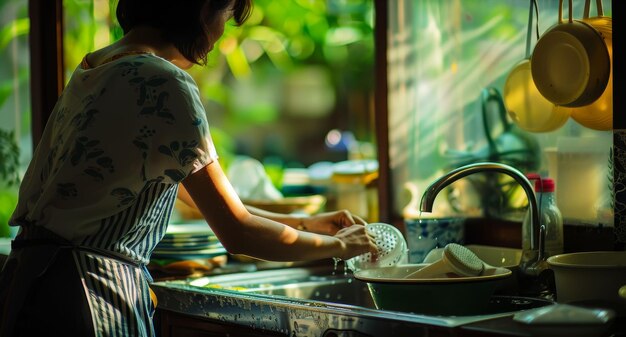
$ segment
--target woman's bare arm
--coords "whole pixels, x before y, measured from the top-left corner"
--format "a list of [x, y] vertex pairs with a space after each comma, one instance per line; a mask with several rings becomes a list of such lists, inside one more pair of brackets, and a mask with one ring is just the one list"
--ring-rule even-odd
[[[181, 200], [198, 208], [205, 218], [224, 246], [230, 253], [247, 255], [262, 259], [277, 261], [287, 261], [310, 260], [333, 257], [345, 259], [367, 252], [376, 252], [376, 247], [365, 231], [364, 226], [349, 226], [338, 231], [334, 236], [317, 234], [299, 230], [280, 222], [276, 221], [251, 213], [241, 201], [231, 185], [218, 162], [216, 161], [197, 172], [189, 176], [183, 181], [184, 189], [180, 194]], [[294, 217], [290, 220], [288, 215], [281, 215], [286, 222], [295, 221], [296, 228], [298, 220]]]
[[[282, 223], [294, 228], [320, 234], [334, 235], [339, 230], [343, 228], [348, 227], [354, 224], [364, 225], [367, 223], [363, 219], [351, 213], [347, 210], [342, 210], [325, 212], [309, 216], [271, 212], [251, 206], [244, 205], [250, 213]], [[178, 198], [187, 205], [197, 210], [197, 206], [182, 183], [179, 189]]]

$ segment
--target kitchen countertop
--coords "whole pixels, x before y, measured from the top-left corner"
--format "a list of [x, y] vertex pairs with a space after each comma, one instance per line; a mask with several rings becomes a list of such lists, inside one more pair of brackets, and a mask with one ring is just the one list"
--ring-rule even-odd
[[[339, 337], [343, 331], [346, 336], [360, 336], [358, 332], [371, 337], [401, 336], [473, 336], [528, 337], [541, 336], [533, 328], [517, 322], [513, 320], [513, 313], [506, 313], [483, 316], [450, 317], [421, 315], [410, 313], [386, 311], [350, 305], [320, 301], [311, 301], [278, 296], [245, 293], [224, 289], [204, 288], [200, 289], [169, 281], [158, 281], [151, 286], [159, 298], [158, 309], [210, 320], [281, 333], [287, 336], [323, 336], [327, 332], [336, 332]], [[626, 317], [617, 317], [605, 331], [609, 332], [596, 336], [617, 337], [626, 337]], [[245, 272], [254, 273], [263, 270], [245, 263], [228, 265], [221, 269], [216, 270], [216, 274]], [[0, 267], [9, 254], [11, 238], [0, 238]], [[562, 333], [553, 336], [566, 336], [577, 327], [565, 327]]]
[[[513, 312], [479, 316], [432, 316], [401, 312], [379, 310], [372, 307], [364, 307], [318, 300], [306, 300], [287, 297], [242, 292], [227, 289], [194, 287], [182, 282], [157, 282], [151, 286], [157, 295], [159, 303], [158, 309], [169, 311], [201, 319], [207, 319], [226, 324], [234, 324], [249, 328], [275, 332], [288, 336], [311, 337], [326, 336], [328, 331], [339, 332], [346, 332], [345, 336], [422, 336], [503, 336], [530, 337], [539, 336], [533, 328], [513, 320]], [[626, 337], [626, 327], [624, 319], [615, 320], [611, 326], [603, 327], [610, 333], [597, 336], [618, 337]], [[564, 327], [561, 331], [565, 334], [575, 332], [576, 327]], [[336, 333], [339, 337], [344, 335]]]

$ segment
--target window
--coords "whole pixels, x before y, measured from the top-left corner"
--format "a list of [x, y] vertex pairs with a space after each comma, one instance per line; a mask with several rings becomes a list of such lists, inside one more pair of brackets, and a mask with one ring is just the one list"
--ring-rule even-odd
[[[494, 161], [508, 163], [526, 173], [536, 172], [556, 179], [558, 204], [567, 223], [613, 224], [612, 157], [613, 131], [599, 131], [583, 127], [571, 118], [557, 130], [541, 133], [529, 132], [517, 126], [510, 116], [489, 105], [484, 116], [481, 98], [484, 89], [492, 88], [502, 93], [507, 76], [515, 64], [524, 59], [529, 15], [529, 1], [508, 0], [466, 1], [390, 1], [388, 59], [390, 164], [392, 172], [392, 186], [396, 187], [394, 213], [411, 217], [420, 215], [415, 209], [405, 206], [419, 204], [420, 197], [429, 184], [442, 173], [465, 164], [480, 161]], [[495, 176], [490, 179], [477, 175], [464, 179], [439, 198], [433, 216], [491, 216], [520, 221], [526, 211], [527, 201], [519, 186], [506, 177]], [[558, 1], [538, 0], [539, 24], [537, 30], [541, 34], [557, 22]], [[584, 1], [574, 0], [574, 18], [582, 18]], [[603, 1], [604, 15], [612, 16], [611, 1]], [[496, 143], [496, 151], [490, 148], [489, 137]], [[532, 46], [537, 42], [533, 33]]]
[[[15, 165], [13, 165], [17, 150], [19, 149], [18, 167], [17, 175], [21, 174], [30, 160], [32, 152], [30, 124], [31, 111], [30, 96], [30, 75], [28, 35], [29, 31], [28, 4], [27, 0], [0, 1], [0, 63], [4, 66], [0, 67], [0, 132], [2, 136], [0, 140], [0, 150], [3, 173], [7, 170], [14, 172]], [[16, 178], [15, 174], [11, 174], [7, 177], [3, 174], [0, 178], [0, 237], [9, 236], [9, 230], [7, 225], [8, 219], [15, 207], [17, 200], [17, 186], [2, 178]]]
[[[198, 84], [207, 112], [212, 135], [225, 166], [233, 155], [244, 154], [260, 160], [279, 160], [283, 166], [304, 167], [319, 161], [341, 161], [353, 156], [375, 158], [373, 112], [374, 81], [373, 4], [372, 0], [306, 0], [256, 0], [252, 18], [242, 27], [236, 27], [231, 23], [227, 23], [225, 34], [210, 54], [208, 67], [195, 66], [189, 71]], [[66, 79], [86, 53], [102, 47], [121, 37], [121, 31], [115, 20], [115, 0], [64, 0], [64, 46]], [[332, 130], [338, 130], [352, 142], [347, 146], [326, 146], [325, 138]]]

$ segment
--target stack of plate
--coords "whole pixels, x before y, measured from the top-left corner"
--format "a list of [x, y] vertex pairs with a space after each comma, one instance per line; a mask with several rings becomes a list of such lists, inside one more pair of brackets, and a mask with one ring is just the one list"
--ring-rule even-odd
[[152, 259], [172, 259], [179, 260], [208, 259], [228, 253], [205, 221], [197, 223], [175, 224], [170, 224], [162, 240], [155, 248], [152, 254]]

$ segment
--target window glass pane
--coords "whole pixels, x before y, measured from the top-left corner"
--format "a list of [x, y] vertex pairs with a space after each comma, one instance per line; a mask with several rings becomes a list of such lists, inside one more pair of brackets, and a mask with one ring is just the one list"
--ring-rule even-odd
[[29, 55], [28, 35], [29, 31], [28, 6], [28, 0], [2, 0], [0, 5], [0, 68], [0, 165], [2, 170], [0, 176], [0, 237], [9, 235], [7, 221], [16, 204], [17, 198], [17, 185], [9, 183], [16, 178], [19, 178], [29, 162], [32, 155], [32, 146], [30, 126], [31, 117]]
[[[375, 159], [374, 100], [374, 85], [373, 0], [255, 0], [252, 17], [240, 28], [231, 21], [226, 24], [225, 33], [209, 55], [207, 67], [195, 66], [188, 71], [197, 82], [206, 109], [211, 130], [222, 164], [227, 167], [235, 155], [249, 155], [278, 170], [277, 174], [271, 176], [275, 184], [280, 185], [282, 169], [307, 167], [316, 162], [325, 161], [335, 162], [357, 158]], [[100, 48], [121, 37], [121, 30], [115, 20], [116, 0], [64, 0], [65, 32], [64, 41], [66, 80], [86, 53]]]
[[113, 23], [115, 5], [118, 1], [110, 0], [65, 0], [63, 3], [64, 33], [63, 37], [65, 80], [68, 81], [71, 74], [81, 61], [85, 54], [106, 46], [119, 37], [119, 27]]
[[[393, 185], [396, 189], [395, 214], [415, 217], [420, 215], [416, 208], [425, 189], [438, 176], [461, 165], [481, 161], [495, 161], [510, 164], [525, 173], [536, 172], [556, 178], [557, 201], [565, 219], [572, 223], [613, 223], [612, 207], [610, 159], [613, 132], [595, 130], [582, 126], [571, 118], [555, 130], [544, 132], [531, 132], [516, 123], [510, 111], [502, 114], [497, 105], [482, 103], [481, 98], [487, 88], [495, 89], [502, 95], [507, 77], [515, 65], [529, 55], [526, 50], [530, 2], [515, 0], [464, 1], [434, 0], [422, 1], [399, 0], [390, 2], [389, 70], [390, 134], [390, 155]], [[526, 212], [527, 200], [519, 187], [514, 187], [506, 176], [489, 178], [476, 176], [464, 179], [437, 198], [435, 214], [424, 215], [441, 217], [459, 214], [466, 216], [494, 216], [520, 221]], [[538, 0], [539, 15], [538, 28], [532, 23], [530, 49], [531, 53], [539, 36], [557, 22], [558, 1]], [[582, 18], [584, 1], [574, 0], [574, 18]], [[603, 2], [604, 15], [612, 16], [611, 0]], [[593, 7], [591, 17], [597, 12]]]
[[[361, 0], [309, 1], [287, 0], [275, 1], [261, 0], [255, 2], [254, 14], [243, 27], [237, 27], [231, 22], [227, 23], [225, 34], [211, 53], [207, 67], [194, 66], [189, 71], [199, 85], [207, 110], [213, 134], [223, 148], [222, 155], [227, 158], [229, 153], [247, 154], [260, 159], [270, 155], [279, 155], [287, 162], [295, 162], [305, 165], [321, 160], [343, 160], [349, 157], [345, 149], [329, 149], [325, 143], [326, 134], [334, 128], [347, 131], [364, 144], [361, 155], [372, 157], [374, 139], [373, 118], [373, 2]], [[102, 47], [119, 38], [121, 34], [116, 22], [114, 12], [116, 0], [64, 0], [65, 31], [64, 40], [66, 79], [86, 53]]]
[[235, 151], [259, 158], [276, 154], [287, 161], [293, 161], [308, 165], [315, 161], [347, 159], [345, 151], [330, 151], [325, 145], [325, 136], [332, 128], [351, 132], [358, 141], [373, 142], [371, 118], [373, 98], [373, 50], [372, 3], [368, 1], [297, 1], [293, 0], [271, 1], [255, 1], [255, 11], [249, 23], [242, 28], [228, 27], [225, 36], [218, 45], [219, 53], [211, 53], [209, 72], [205, 69], [197, 68], [193, 70], [207, 101], [210, 118], [227, 137], [231, 137], [236, 146]]

